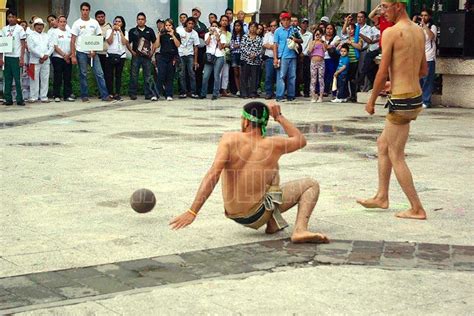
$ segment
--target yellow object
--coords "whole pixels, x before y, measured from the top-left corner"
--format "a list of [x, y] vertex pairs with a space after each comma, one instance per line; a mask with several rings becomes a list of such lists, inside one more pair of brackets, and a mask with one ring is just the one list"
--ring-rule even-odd
[[197, 216], [197, 213], [190, 209], [189, 209], [186, 211], [190, 213], [195, 217]]
[[7, 0], [0, 0], [0, 24], [3, 28], [4, 25], [6, 25], [6, 13], [7, 9], [6, 6]]

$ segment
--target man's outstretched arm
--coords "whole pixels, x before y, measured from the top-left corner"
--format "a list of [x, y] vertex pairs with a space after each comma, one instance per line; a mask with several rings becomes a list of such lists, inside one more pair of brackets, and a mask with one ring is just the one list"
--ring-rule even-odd
[[218, 147], [215, 159], [212, 166], [208, 171], [203, 179], [190, 209], [179, 216], [173, 219], [170, 223], [171, 228], [175, 230], [183, 228], [191, 224], [202, 207], [213, 191], [219, 180], [221, 173], [229, 159], [229, 135], [224, 135], [221, 140]]

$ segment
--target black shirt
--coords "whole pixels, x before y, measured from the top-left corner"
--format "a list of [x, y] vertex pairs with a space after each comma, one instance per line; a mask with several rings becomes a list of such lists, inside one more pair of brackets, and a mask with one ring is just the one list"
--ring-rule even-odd
[[204, 39], [205, 34], [208, 32], [208, 27], [207, 29], [206, 25], [199, 21], [195, 21], [197, 22], [194, 27], [194, 29], [198, 34], [200, 38]]
[[[174, 57], [178, 57], [178, 48], [174, 43], [174, 41], [168, 33], [165, 33], [160, 35], [160, 52], [161, 58], [164, 58], [170, 60], [174, 58]], [[180, 36], [179, 34], [175, 32], [175, 37], [181, 42]]]
[[[156, 41], [156, 36], [154, 30], [146, 26], [142, 32], [138, 27], [132, 28], [129, 32], [129, 41], [131, 44], [133, 51], [134, 51], [140, 54], [138, 48], [141, 48], [141, 53], [146, 53], [147, 49], [151, 51], [152, 44]], [[142, 37], [145, 40], [141, 40]]]

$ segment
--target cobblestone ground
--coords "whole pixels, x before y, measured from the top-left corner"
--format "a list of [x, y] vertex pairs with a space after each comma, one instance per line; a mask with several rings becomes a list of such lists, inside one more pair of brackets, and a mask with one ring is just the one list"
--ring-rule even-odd
[[[23, 312], [30, 314], [136, 314], [200, 312], [218, 314], [225, 313], [268, 314], [272, 304], [254, 301], [253, 288], [271, 292], [284, 284], [280, 291], [293, 291], [281, 302], [272, 302], [278, 313], [395, 313], [472, 314], [474, 255], [472, 196], [473, 111], [466, 109], [431, 109], [422, 113], [413, 126], [407, 149], [407, 160], [414, 175], [417, 188], [428, 214], [428, 221], [407, 221], [394, 218], [394, 213], [409, 207], [393, 176], [391, 187], [391, 205], [389, 210], [366, 210], [355, 203], [355, 198], [372, 195], [376, 186], [376, 139], [383, 127], [383, 108], [377, 108], [378, 116], [364, 116], [362, 104], [310, 104], [308, 100], [283, 104], [283, 111], [309, 139], [307, 148], [281, 159], [282, 182], [309, 176], [319, 180], [322, 192], [309, 228], [327, 234], [333, 242], [326, 245], [294, 245], [288, 239], [292, 227], [272, 237], [243, 228], [224, 217], [219, 186], [194, 224], [183, 231], [173, 232], [166, 227], [169, 220], [189, 207], [199, 183], [213, 159], [216, 146], [222, 132], [238, 129], [242, 99], [223, 99], [215, 103], [191, 100], [153, 103], [135, 102], [37, 105], [24, 108], [0, 108], [0, 304], [0, 314]], [[131, 211], [128, 201], [131, 192], [140, 187], [152, 188], [157, 197], [157, 205], [151, 213], [143, 215]], [[330, 292], [314, 298], [305, 289], [318, 290], [318, 282]], [[420, 292], [418, 285], [426, 292], [421, 297], [427, 301], [414, 301], [403, 296]], [[270, 123], [269, 134], [283, 133], [278, 125]], [[185, 301], [188, 305], [173, 309], [174, 300]], [[291, 223], [295, 218], [295, 210], [283, 215]], [[363, 292], [359, 299], [351, 299], [352, 292]], [[266, 276], [248, 281], [248, 275]], [[329, 286], [340, 273], [339, 283]], [[355, 301], [360, 307], [348, 309]], [[412, 286], [405, 293], [404, 283]], [[427, 302], [440, 304], [429, 308]]]

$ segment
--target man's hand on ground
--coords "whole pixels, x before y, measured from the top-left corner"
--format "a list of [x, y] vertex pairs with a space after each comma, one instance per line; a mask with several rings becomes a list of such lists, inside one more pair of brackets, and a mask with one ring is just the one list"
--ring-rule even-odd
[[189, 212], [187, 211], [175, 218], [169, 223], [171, 229], [176, 230], [183, 228], [184, 228], [189, 225], [195, 220], [195, 216]]

